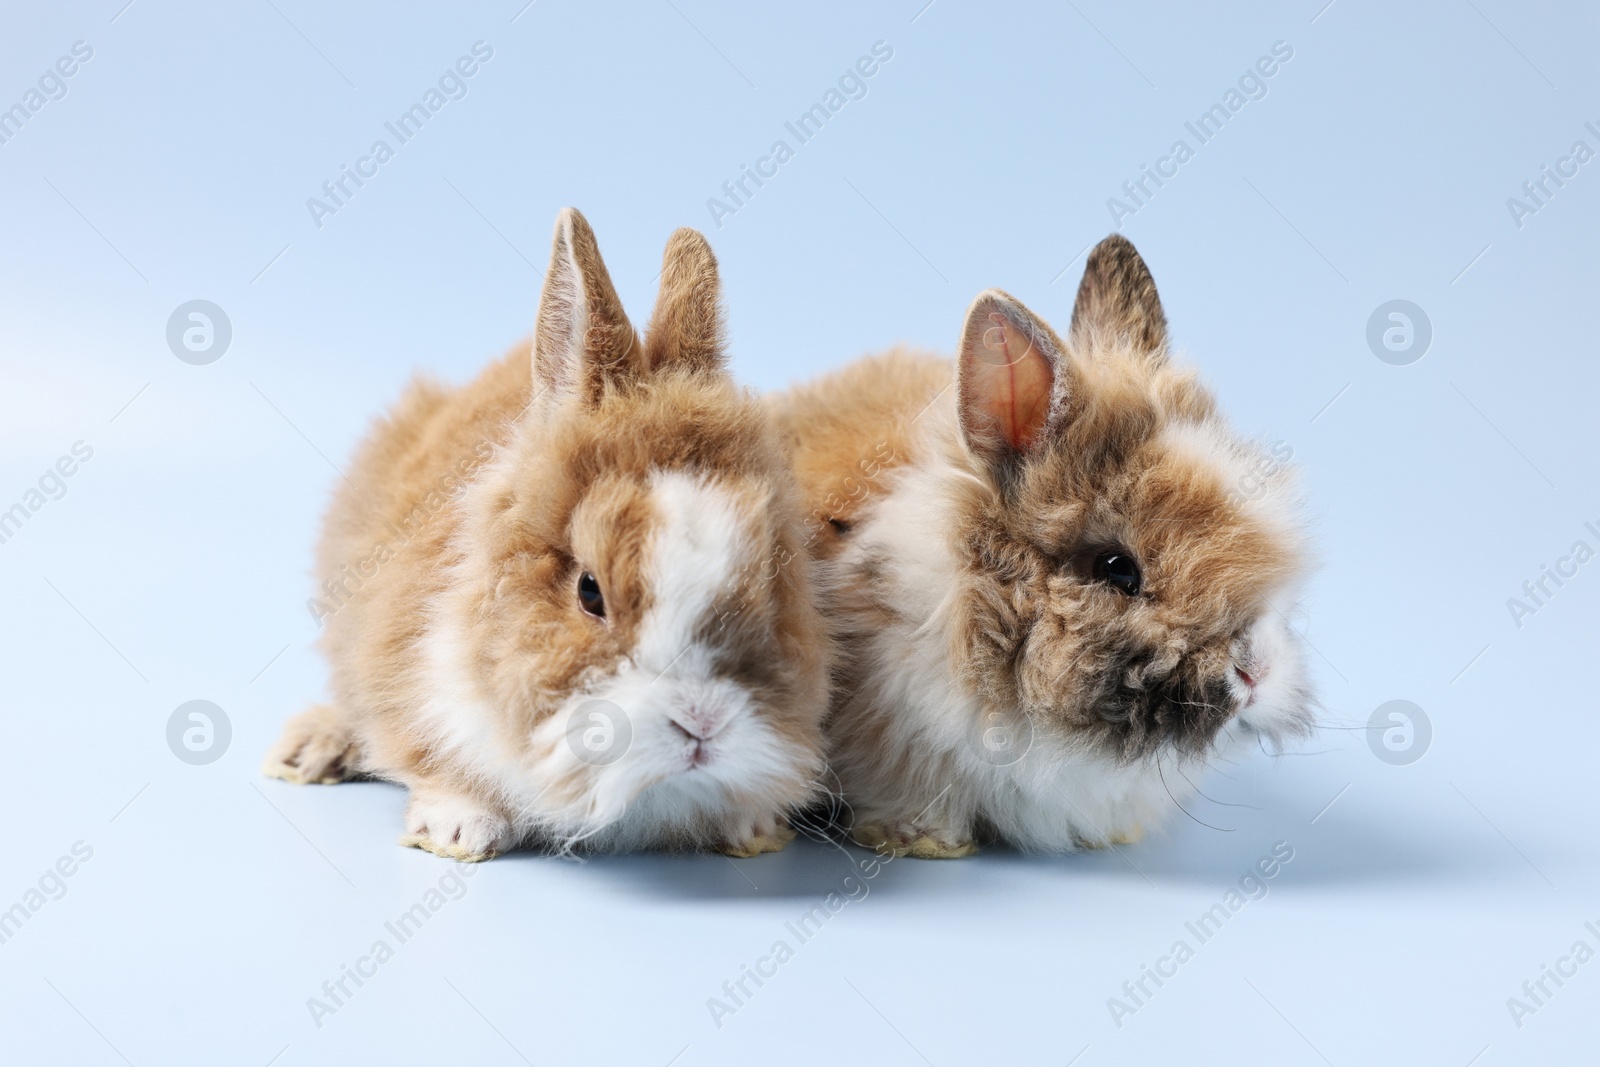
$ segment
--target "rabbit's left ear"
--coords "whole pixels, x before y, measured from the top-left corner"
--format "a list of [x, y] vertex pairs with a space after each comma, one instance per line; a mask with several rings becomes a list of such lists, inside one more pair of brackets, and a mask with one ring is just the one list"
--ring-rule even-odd
[[1150, 271], [1132, 243], [1116, 233], [1102, 240], [1090, 253], [1076, 299], [1069, 336], [1074, 350], [1131, 345], [1140, 355], [1157, 363], [1167, 360], [1167, 330], [1164, 312]]
[[967, 312], [958, 354], [957, 407], [962, 435], [973, 452], [1001, 470], [1043, 444], [1063, 423], [1073, 376], [1062, 343], [1048, 326], [1007, 293], [991, 289], [979, 295]]
[[665, 248], [658, 299], [647, 330], [645, 348], [647, 361], [652, 370], [672, 365], [698, 370], [720, 370], [723, 366], [723, 338], [719, 272], [716, 259], [704, 236], [692, 228], [682, 228], [673, 233]]

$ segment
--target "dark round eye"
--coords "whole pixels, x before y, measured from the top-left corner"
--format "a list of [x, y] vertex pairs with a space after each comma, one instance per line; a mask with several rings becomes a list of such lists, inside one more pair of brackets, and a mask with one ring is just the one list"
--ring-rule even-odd
[[577, 589], [579, 604], [585, 612], [598, 618], [604, 618], [606, 614], [604, 598], [597, 579], [590, 573], [586, 571], [580, 575]]
[[1142, 575], [1137, 562], [1131, 554], [1122, 549], [1113, 549], [1100, 552], [1093, 561], [1093, 577], [1112, 586], [1125, 595], [1138, 596], [1142, 586]]

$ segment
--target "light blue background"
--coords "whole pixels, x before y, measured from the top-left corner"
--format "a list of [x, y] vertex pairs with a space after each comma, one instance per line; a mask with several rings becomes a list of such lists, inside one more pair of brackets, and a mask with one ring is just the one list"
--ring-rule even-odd
[[[1593, 317], [1600, 162], [1591, 162], [1519, 229], [1505, 202], [1599, 123], [1593, 7], [1488, 0], [1201, 5], [931, 3], [763, 5], [661, 0], [628, 5], [200, 3], [10, 4], [0, 34], [0, 107], [15, 101], [78, 39], [95, 55], [0, 153], [0, 509], [16, 502], [79, 439], [95, 454], [0, 552], [0, 649], [7, 741], [0, 909], [81, 839], [94, 855], [0, 952], [0, 1028], [7, 1062], [97, 1064], [417, 1062], [698, 1064], [1551, 1063], [1593, 1059], [1600, 962], [1589, 963], [1518, 1029], [1505, 1002], [1600, 921], [1594, 665], [1600, 562], [1591, 562], [1519, 629], [1505, 602], [1600, 521]], [[813, 844], [737, 865], [720, 857], [606, 857], [582, 865], [523, 853], [489, 864], [337, 1014], [315, 1027], [305, 1003], [450, 868], [395, 844], [403, 794], [382, 784], [299, 789], [258, 777], [258, 761], [286, 718], [324, 688], [305, 599], [316, 522], [351, 447], [415, 369], [463, 381], [530, 329], [554, 215], [570, 203], [588, 214], [628, 308], [644, 320], [665, 237], [685, 223], [706, 230], [724, 267], [735, 372], [754, 387], [777, 388], [898, 340], [949, 349], [971, 296], [999, 285], [1064, 326], [1086, 247], [1112, 228], [1106, 203], [1280, 39], [1295, 56], [1124, 228], [1153, 267], [1175, 334], [1244, 431], [1289, 444], [1303, 469], [1322, 565], [1302, 612], [1330, 728], [1295, 753], [1219, 769], [1188, 817], [1123, 853], [893, 863], [720, 1029], [705, 1005], [849, 872], [849, 857]], [[479, 39], [494, 59], [321, 230], [304, 205]], [[746, 206], [716, 228], [705, 203], [881, 39], [895, 56]], [[1107, 1003], [1279, 840], [1296, 858], [1135, 1015], [1114, 1026]], [[1433, 723], [1432, 748], [1410, 767], [1380, 763], [1363, 737], [1368, 714], [1389, 699], [1415, 700]], [[167, 716], [194, 697], [226, 708], [234, 740], [220, 762], [191, 768], [166, 749]], [[219, 363], [191, 367], [166, 348], [168, 314], [194, 297], [226, 308], [235, 338]], [[1395, 297], [1424, 307], [1435, 337], [1420, 363], [1391, 367], [1366, 348], [1367, 316]]]

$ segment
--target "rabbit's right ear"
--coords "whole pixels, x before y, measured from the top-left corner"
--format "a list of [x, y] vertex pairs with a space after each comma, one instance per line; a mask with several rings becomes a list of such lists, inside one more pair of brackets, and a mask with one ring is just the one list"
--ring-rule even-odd
[[647, 360], [652, 369], [671, 365], [696, 370], [717, 370], [723, 366], [723, 336], [719, 273], [716, 259], [704, 235], [687, 226], [674, 232], [666, 245], [657, 303], [646, 333]]
[[992, 289], [980, 294], [968, 310], [958, 353], [957, 406], [962, 436], [972, 451], [1002, 473], [1044, 443], [1062, 424], [1071, 388], [1071, 373], [1064, 346], [1051, 328], [1008, 294]]
[[642, 355], [637, 335], [627, 317], [601, 257], [592, 229], [579, 211], [567, 207], [558, 218], [553, 239], [551, 261], [540, 300], [533, 349], [535, 391], [549, 402], [577, 396], [590, 403], [598, 398], [608, 380], [619, 380], [636, 375], [642, 367]]

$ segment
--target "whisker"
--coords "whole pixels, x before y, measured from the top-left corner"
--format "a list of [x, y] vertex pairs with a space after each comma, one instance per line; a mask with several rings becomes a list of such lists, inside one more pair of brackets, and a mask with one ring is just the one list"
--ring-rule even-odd
[[1172, 793], [1165, 780], [1164, 772], [1158, 759], [1156, 764], [1160, 778], [1169, 798], [1183, 813], [1198, 824], [1220, 832], [1234, 832], [1234, 828], [1225, 828], [1217, 827], [1198, 819], [1181, 804]]
[[1181, 768], [1177, 768], [1178, 772], [1191, 786], [1196, 794], [1212, 803], [1222, 806], [1245, 808], [1258, 811], [1265, 810], [1263, 807], [1242, 803], [1224, 802], [1211, 797], [1203, 792], [1198, 786]]

